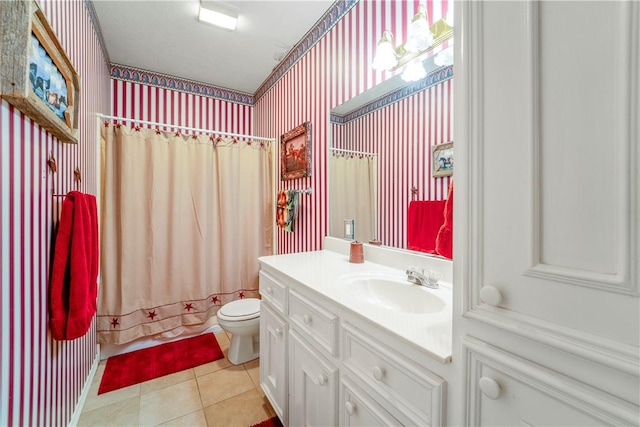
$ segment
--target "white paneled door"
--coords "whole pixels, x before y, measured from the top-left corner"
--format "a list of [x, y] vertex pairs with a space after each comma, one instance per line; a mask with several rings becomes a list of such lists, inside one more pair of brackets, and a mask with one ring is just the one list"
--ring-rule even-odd
[[[515, 390], [501, 399], [513, 399], [518, 393], [545, 408], [544, 423], [568, 423], [564, 412], [542, 402], [553, 400], [554, 392], [574, 381], [581, 384], [569, 405], [576, 412], [569, 418], [586, 425], [586, 419], [638, 422], [640, 313], [638, 281], [640, 221], [638, 210], [640, 199], [639, 94], [640, 6], [639, 2], [545, 1], [515, 2], [462, 2], [456, 39], [456, 145], [456, 276], [463, 289], [458, 294], [461, 308], [455, 340], [463, 343], [463, 356], [470, 361], [478, 358], [474, 339], [512, 355], [535, 372], [550, 370], [558, 374], [557, 388], [540, 388], [517, 382], [528, 375], [483, 364], [476, 369], [495, 374], [497, 384]], [[467, 422], [495, 423], [489, 408], [503, 408], [505, 401], [487, 399], [479, 390], [480, 382], [470, 374], [475, 365], [467, 361]], [[512, 401], [510, 422], [526, 422]], [[587, 396], [598, 395], [593, 405]]]

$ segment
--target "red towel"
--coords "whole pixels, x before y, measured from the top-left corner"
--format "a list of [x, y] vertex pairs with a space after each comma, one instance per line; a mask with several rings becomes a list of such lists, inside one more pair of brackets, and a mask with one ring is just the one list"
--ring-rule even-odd
[[71, 340], [85, 335], [90, 326], [96, 310], [98, 263], [98, 233], [96, 200], [94, 196], [72, 191], [67, 194], [63, 202], [58, 231], [56, 237], [49, 291], [50, 315], [50, 327], [53, 338], [57, 340]]
[[448, 192], [448, 196], [444, 210], [444, 222], [437, 234], [436, 243], [436, 252], [440, 255], [452, 260], [453, 230], [453, 181], [451, 181]]
[[407, 220], [407, 239], [408, 249], [418, 251], [430, 253], [435, 253], [437, 233], [443, 223], [443, 213], [446, 200], [439, 201], [410, 201]]

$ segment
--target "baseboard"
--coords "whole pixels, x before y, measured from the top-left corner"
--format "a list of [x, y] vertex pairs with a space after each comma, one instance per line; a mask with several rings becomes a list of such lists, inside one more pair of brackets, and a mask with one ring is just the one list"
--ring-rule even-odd
[[83, 389], [78, 401], [71, 419], [69, 423], [69, 426], [73, 427], [77, 426], [85, 403], [99, 364], [100, 362], [100, 345], [98, 344], [95, 358], [84, 385]]

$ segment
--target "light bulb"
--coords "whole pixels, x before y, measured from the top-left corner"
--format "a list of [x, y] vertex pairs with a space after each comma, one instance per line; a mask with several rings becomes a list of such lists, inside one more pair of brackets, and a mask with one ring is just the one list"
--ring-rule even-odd
[[389, 70], [397, 65], [397, 60], [393, 43], [393, 36], [389, 31], [385, 31], [377, 46], [375, 57], [372, 63], [372, 67], [377, 70]]
[[427, 74], [422, 63], [423, 62], [419, 60], [415, 60], [406, 65], [401, 77], [404, 81], [411, 82], [420, 80], [424, 78]]
[[408, 28], [407, 36], [407, 40], [404, 46], [407, 51], [412, 52], [416, 52], [425, 50], [430, 47], [434, 40], [433, 35], [430, 30], [428, 21], [426, 11], [423, 5], [420, 5], [418, 12], [414, 17]]
[[434, 57], [434, 64], [439, 67], [445, 66], [452, 65], [454, 61], [453, 52], [453, 46], [449, 46], [449, 47], [438, 53]]

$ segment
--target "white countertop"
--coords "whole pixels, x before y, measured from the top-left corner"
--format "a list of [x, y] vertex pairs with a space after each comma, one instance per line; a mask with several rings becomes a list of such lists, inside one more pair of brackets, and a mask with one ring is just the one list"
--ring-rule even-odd
[[440, 281], [440, 288], [436, 290], [420, 287], [424, 292], [433, 292], [445, 301], [445, 308], [441, 311], [429, 314], [400, 312], [359, 300], [345, 291], [344, 286], [340, 286], [341, 277], [355, 273], [376, 272], [406, 276], [405, 271], [369, 261], [359, 264], [350, 263], [347, 255], [327, 250], [259, 257], [259, 261], [265, 270], [275, 269], [287, 277], [337, 303], [341, 309], [358, 315], [389, 331], [441, 363], [451, 362], [452, 342], [452, 297], [450, 283]]

